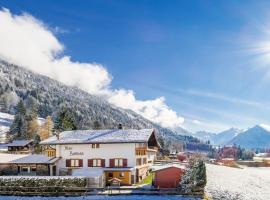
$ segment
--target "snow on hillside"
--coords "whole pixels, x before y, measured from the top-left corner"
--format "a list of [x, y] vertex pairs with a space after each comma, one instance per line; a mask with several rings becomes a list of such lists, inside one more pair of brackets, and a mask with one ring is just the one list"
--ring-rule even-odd
[[4, 134], [8, 131], [11, 124], [14, 118], [14, 116], [9, 114], [0, 112], [0, 135]]
[[243, 169], [226, 167], [224, 166], [213, 165], [207, 164], [207, 182], [206, 191], [213, 200], [221, 200], [219, 199], [228, 200], [264, 200], [269, 199], [270, 195], [270, 168], [251, 168], [253, 167]]

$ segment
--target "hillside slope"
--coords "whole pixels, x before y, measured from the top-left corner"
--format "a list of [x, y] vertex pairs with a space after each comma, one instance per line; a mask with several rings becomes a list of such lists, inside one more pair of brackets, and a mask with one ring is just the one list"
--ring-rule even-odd
[[177, 134], [170, 130], [153, 123], [132, 111], [116, 107], [110, 104], [101, 97], [94, 96], [75, 87], [67, 86], [45, 76], [43, 76], [4, 61], [0, 61], [0, 99], [4, 96], [9, 96], [9, 103], [11, 104], [8, 112], [13, 113], [15, 104], [10, 103], [17, 98], [22, 98], [25, 102], [29, 97], [33, 97], [36, 99], [38, 106], [38, 115], [44, 118], [50, 114], [55, 119], [57, 113], [62, 106], [65, 106], [71, 109], [78, 125], [78, 129], [87, 129], [94, 128], [94, 122], [98, 122], [102, 128], [116, 128], [120, 122], [124, 127], [137, 129], [144, 128], [156, 128], [159, 133], [158, 134], [171, 141], [187, 141], [191, 138]]

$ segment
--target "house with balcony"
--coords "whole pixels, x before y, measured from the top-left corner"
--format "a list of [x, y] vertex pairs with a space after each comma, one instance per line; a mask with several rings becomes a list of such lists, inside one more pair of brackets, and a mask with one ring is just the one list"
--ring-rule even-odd
[[120, 185], [131, 185], [143, 179], [147, 176], [150, 166], [153, 162], [159, 146], [154, 129], [143, 129], [139, 130], [131, 129], [114, 129], [112, 130], [83, 130], [65, 131], [60, 133], [45, 140], [40, 143], [42, 145], [47, 156], [54, 156], [59, 159], [57, 163], [56, 171], [56, 175], [72, 175], [77, 174], [78, 171], [91, 172], [102, 170], [107, 185], [113, 180], [120, 180]]

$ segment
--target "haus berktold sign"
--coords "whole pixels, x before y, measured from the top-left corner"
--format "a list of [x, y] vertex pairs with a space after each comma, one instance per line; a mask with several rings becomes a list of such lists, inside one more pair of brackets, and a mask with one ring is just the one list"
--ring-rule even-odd
[[79, 152], [73, 151], [73, 148], [69, 146], [65, 146], [64, 150], [67, 151], [69, 151], [70, 156], [78, 156], [78, 155], [82, 156], [85, 154], [83, 152]]

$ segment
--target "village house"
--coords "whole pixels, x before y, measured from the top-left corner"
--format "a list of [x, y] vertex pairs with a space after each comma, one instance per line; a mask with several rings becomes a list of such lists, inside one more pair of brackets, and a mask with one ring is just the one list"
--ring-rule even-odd
[[47, 156], [51, 156], [59, 158], [59, 159], [56, 169], [56, 175], [73, 175], [78, 174], [78, 171], [93, 172], [102, 170], [103, 173], [106, 180], [106, 184], [110, 184], [111, 181], [119, 181], [121, 185], [131, 185], [144, 179], [148, 175], [149, 168], [154, 161], [159, 146], [154, 129], [143, 129], [139, 130], [129, 129], [115, 129], [113, 130], [85, 130], [65, 131], [56, 136], [51, 137], [39, 143], [42, 145]]
[[7, 149], [8, 153], [19, 154], [28, 154], [33, 153], [34, 148], [34, 144], [33, 140], [14, 140], [11, 142], [3, 145], [1, 146], [5, 146]]
[[6, 175], [31, 176], [51, 176], [56, 175], [56, 164], [59, 159], [60, 158], [55, 158], [44, 156], [46, 155], [34, 154], [15, 154], [1, 153], [0, 156], [0, 175]]

